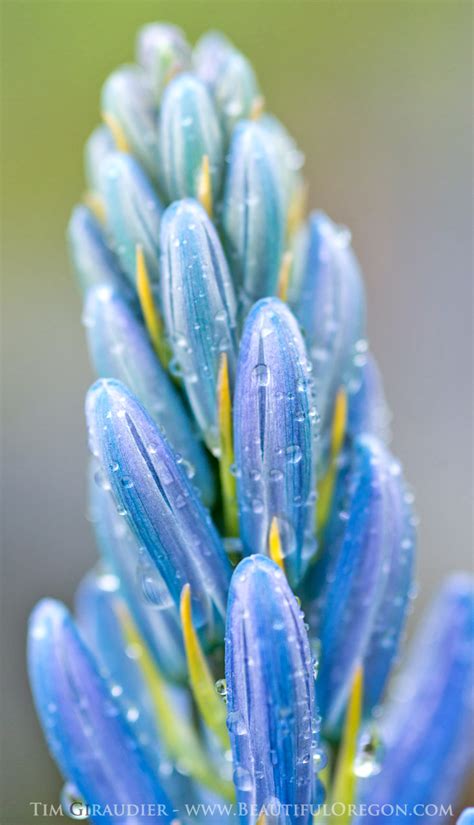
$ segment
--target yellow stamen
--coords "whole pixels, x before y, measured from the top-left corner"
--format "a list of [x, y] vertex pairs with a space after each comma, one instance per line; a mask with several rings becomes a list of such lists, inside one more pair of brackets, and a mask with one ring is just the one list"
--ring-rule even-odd
[[362, 712], [363, 686], [363, 670], [360, 664], [355, 672], [345, 718], [341, 744], [331, 793], [331, 802], [344, 806], [345, 810], [342, 816], [331, 817], [330, 823], [336, 822], [340, 825], [349, 825], [351, 818], [350, 807], [355, 801], [357, 778], [354, 770], [354, 766], [357, 753], [357, 744]]
[[278, 297], [285, 302], [287, 301], [291, 270], [293, 259], [293, 254], [289, 249], [283, 253], [278, 280]]
[[210, 218], [212, 216], [213, 207], [212, 190], [212, 184], [210, 172], [210, 164], [208, 155], [204, 155], [199, 172], [198, 183], [198, 200], [206, 211]]
[[102, 117], [105, 123], [108, 127], [114, 139], [118, 151], [125, 152], [130, 152], [130, 148], [125, 134], [121, 125], [112, 113], [103, 112]]
[[338, 457], [343, 446], [347, 424], [348, 404], [346, 391], [340, 387], [335, 399], [331, 438], [331, 442], [329, 464], [325, 474], [321, 479], [318, 485], [318, 494], [316, 506], [317, 510], [317, 529], [319, 533], [325, 526], [329, 517], [331, 508], [337, 472]]
[[141, 245], [136, 245], [136, 286], [141, 308], [150, 339], [157, 355], [164, 368], [167, 370], [170, 358], [170, 354], [165, 337], [163, 323], [156, 307], [143, 251]]
[[226, 535], [231, 537], [238, 535], [238, 521], [236, 497], [236, 481], [230, 470], [234, 462], [232, 414], [232, 407], [227, 353], [222, 353], [219, 367], [217, 392], [218, 416], [218, 422], [220, 437], [220, 446], [219, 467], [223, 502], [224, 520]]
[[265, 98], [260, 95], [253, 100], [250, 112], [250, 120], [258, 120], [262, 114], [264, 110], [265, 106]]
[[162, 740], [170, 758], [181, 766], [192, 777], [217, 793], [232, 801], [235, 795], [233, 784], [218, 776], [215, 767], [209, 760], [194, 729], [185, 717], [177, 714], [168, 694], [166, 682], [158, 670], [145, 644], [124, 604], [120, 604], [118, 612], [127, 649], [132, 649], [135, 660], [141, 671], [155, 710], [157, 724]]
[[301, 182], [294, 191], [289, 206], [287, 218], [287, 235], [290, 239], [298, 229], [303, 221], [305, 216], [307, 201], [307, 186], [305, 182]]
[[256, 825], [266, 825], [267, 822], [266, 817], [264, 809], [260, 814], [257, 821]]
[[90, 210], [101, 224], [104, 225], [106, 221], [106, 213], [104, 201], [99, 195], [91, 191], [86, 191], [83, 196], [83, 202]]
[[273, 517], [271, 524], [269, 535], [269, 554], [271, 559], [285, 572], [284, 565], [284, 560], [277, 518]]
[[225, 705], [216, 692], [213, 678], [192, 621], [191, 596], [190, 584], [186, 584], [182, 590], [181, 594], [180, 611], [184, 643], [188, 667], [190, 685], [196, 701], [197, 706], [206, 724], [216, 735], [224, 748], [228, 750], [230, 746], [226, 723], [226, 714]]

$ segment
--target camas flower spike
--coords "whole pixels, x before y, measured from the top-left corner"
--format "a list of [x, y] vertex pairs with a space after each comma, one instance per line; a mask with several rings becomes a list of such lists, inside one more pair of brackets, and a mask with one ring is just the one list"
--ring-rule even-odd
[[[210, 31], [192, 49], [179, 27], [151, 22], [138, 34], [136, 63], [119, 67], [105, 82], [101, 95], [102, 121], [85, 144], [85, 202], [74, 209], [68, 231], [71, 255], [84, 304], [84, 320], [95, 381], [87, 396], [86, 410], [92, 456], [89, 474], [89, 510], [100, 558], [78, 587], [74, 618], [58, 601], [43, 600], [33, 612], [29, 626], [28, 663], [34, 702], [51, 752], [66, 782], [62, 796], [63, 813], [113, 825], [226, 825], [368, 825], [402, 806], [402, 818], [441, 824], [456, 805], [471, 764], [473, 583], [466, 574], [455, 575], [443, 588], [405, 666], [388, 690], [389, 673], [400, 654], [413, 592], [416, 530], [412, 495], [387, 444], [390, 420], [379, 369], [368, 347], [364, 285], [348, 232], [318, 210], [305, 217], [304, 157], [282, 123], [268, 112], [253, 66], [224, 35]], [[473, 821], [470, 808], [458, 820], [463, 825]]]

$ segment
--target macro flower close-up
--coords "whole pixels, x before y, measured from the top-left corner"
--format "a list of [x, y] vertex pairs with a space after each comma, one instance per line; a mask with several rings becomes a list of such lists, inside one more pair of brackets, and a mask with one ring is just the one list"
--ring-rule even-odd
[[84, 188], [64, 230], [80, 303], [85, 342], [94, 378], [83, 399], [89, 458], [74, 469], [87, 487], [87, 516], [96, 547], [96, 561], [75, 586], [74, 604], [48, 591], [32, 610], [27, 629], [27, 670], [34, 707], [49, 754], [61, 776], [60, 814], [99, 825], [349, 825], [474, 822], [468, 788], [474, 765], [474, 575], [456, 567], [417, 609], [419, 538], [417, 506], [407, 467], [396, 455], [397, 420], [388, 409], [389, 390], [371, 343], [371, 301], [354, 234], [313, 195], [305, 174], [312, 146], [300, 147], [294, 124], [275, 114], [249, 55], [242, 53], [229, 32], [207, 31], [193, 44], [173, 22], [150, 22], [138, 28], [133, 59], [109, 72], [101, 89], [91, 89], [100, 121], [84, 144]]

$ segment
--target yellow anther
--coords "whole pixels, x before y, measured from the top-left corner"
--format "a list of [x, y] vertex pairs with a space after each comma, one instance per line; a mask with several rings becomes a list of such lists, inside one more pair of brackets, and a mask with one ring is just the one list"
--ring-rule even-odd
[[253, 100], [250, 112], [250, 120], [258, 120], [262, 114], [264, 110], [265, 106], [265, 98], [260, 95]]
[[226, 535], [231, 537], [238, 535], [238, 522], [236, 496], [236, 481], [230, 470], [234, 462], [232, 415], [232, 408], [229, 373], [227, 353], [222, 353], [219, 367], [217, 392], [218, 420], [220, 439], [220, 447], [219, 464]]
[[293, 260], [293, 254], [289, 249], [283, 253], [278, 280], [278, 296], [282, 301], [286, 302], [288, 295], [288, 291]]
[[302, 224], [306, 212], [307, 198], [307, 184], [302, 180], [293, 193], [289, 205], [287, 217], [287, 234], [288, 238], [291, 238]]
[[273, 517], [269, 533], [269, 538], [268, 542], [270, 558], [284, 571], [284, 560], [277, 518]]
[[334, 409], [331, 438], [331, 455], [336, 460], [343, 446], [347, 425], [348, 403], [346, 390], [341, 387], [337, 393], [334, 405]]
[[164, 333], [164, 329], [162, 320], [156, 308], [143, 250], [141, 246], [137, 244], [136, 249], [136, 286], [141, 308], [150, 339], [163, 367], [167, 369], [169, 364], [170, 356]]
[[256, 825], [267, 825], [267, 821], [264, 809], [260, 814], [257, 821]]
[[112, 113], [103, 112], [102, 115], [103, 120], [108, 127], [114, 139], [118, 151], [125, 152], [130, 152], [130, 148], [125, 134], [121, 125]]
[[329, 464], [325, 474], [318, 483], [318, 493], [316, 505], [317, 519], [317, 529], [319, 533], [324, 529], [330, 514], [337, 472], [338, 457], [343, 446], [347, 425], [348, 405], [347, 394], [344, 388], [340, 388], [336, 396], [334, 408], [331, 436], [331, 442]]
[[354, 770], [354, 766], [357, 753], [357, 745], [362, 713], [363, 687], [363, 670], [360, 664], [356, 670], [352, 685], [345, 718], [341, 744], [331, 792], [331, 802], [343, 806], [345, 811], [342, 816], [331, 817], [330, 823], [338, 823], [344, 825], [349, 825], [351, 818], [350, 808], [355, 801], [357, 779]]
[[99, 195], [91, 191], [86, 191], [83, 196], [83, 201], [100, 223], [104, 225], [106, 221], [106, 213], [104, 201]]
[[184, 643], [188, 667], [190, 685], [196, 701], [197, 706], [206, 724], [214, 732], [225, 749], [229, 750], [229, 739], [226, 724], [226, 712], [224, 704], [215, 691], [215, 684], [192, 620], [191, 593], [190, 585], [186, 584], [181, 592], [180, 611]]
[[198, 200], [206, 211], [210, 218], [212, 216], [213, 207], [212, 188], [212, 183], [211, 179], [209, 158], [208, 155], [204, 155], [199, 172], [198, 183]]

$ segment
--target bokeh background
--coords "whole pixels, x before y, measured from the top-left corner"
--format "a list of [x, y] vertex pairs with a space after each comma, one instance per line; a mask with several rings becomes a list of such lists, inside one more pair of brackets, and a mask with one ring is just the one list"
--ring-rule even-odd
[[350, 226], [366, 278], [371, 343], [381, 365], [394, 418], [394, 446], [415, 489], [420, 520], [419, 611], [448, 570], [471, 565], [472, 401], [470, 118], [470, 2], [389, 2], [207, 1], [51, 2], [12, 0], [3, 3], [3, 198], [4, 344], [3, 351], [4, 519], [2, 695], [4, 778], [3, 824], [24, 825], [35, 822], [29, 801], [57, 801], [60, 779], [48, 756], [32, 709], [24, 669], [24, 639], [28, 611], [42, 595], [54, 595], [71, 604], [74, 587], [94, 560], [93, 542], [85, 516], [86, 437], [83, 418], [83, 397], [91, 378], [80, 322], [80, 303], [67, 261], [64, 233], [71, 207], [82, 193], [82, 143], [97, 122], [100, 84], [115, 66], [132, 58], [135, 32], [140, 25], [154, 19], [171, 20], [185, 27], [191, 40], [210, 27], [224, 29], [253, 61], [270, 107], [291, 128], [306, 155], [311, 205], [326, 209], [333, 218]]

